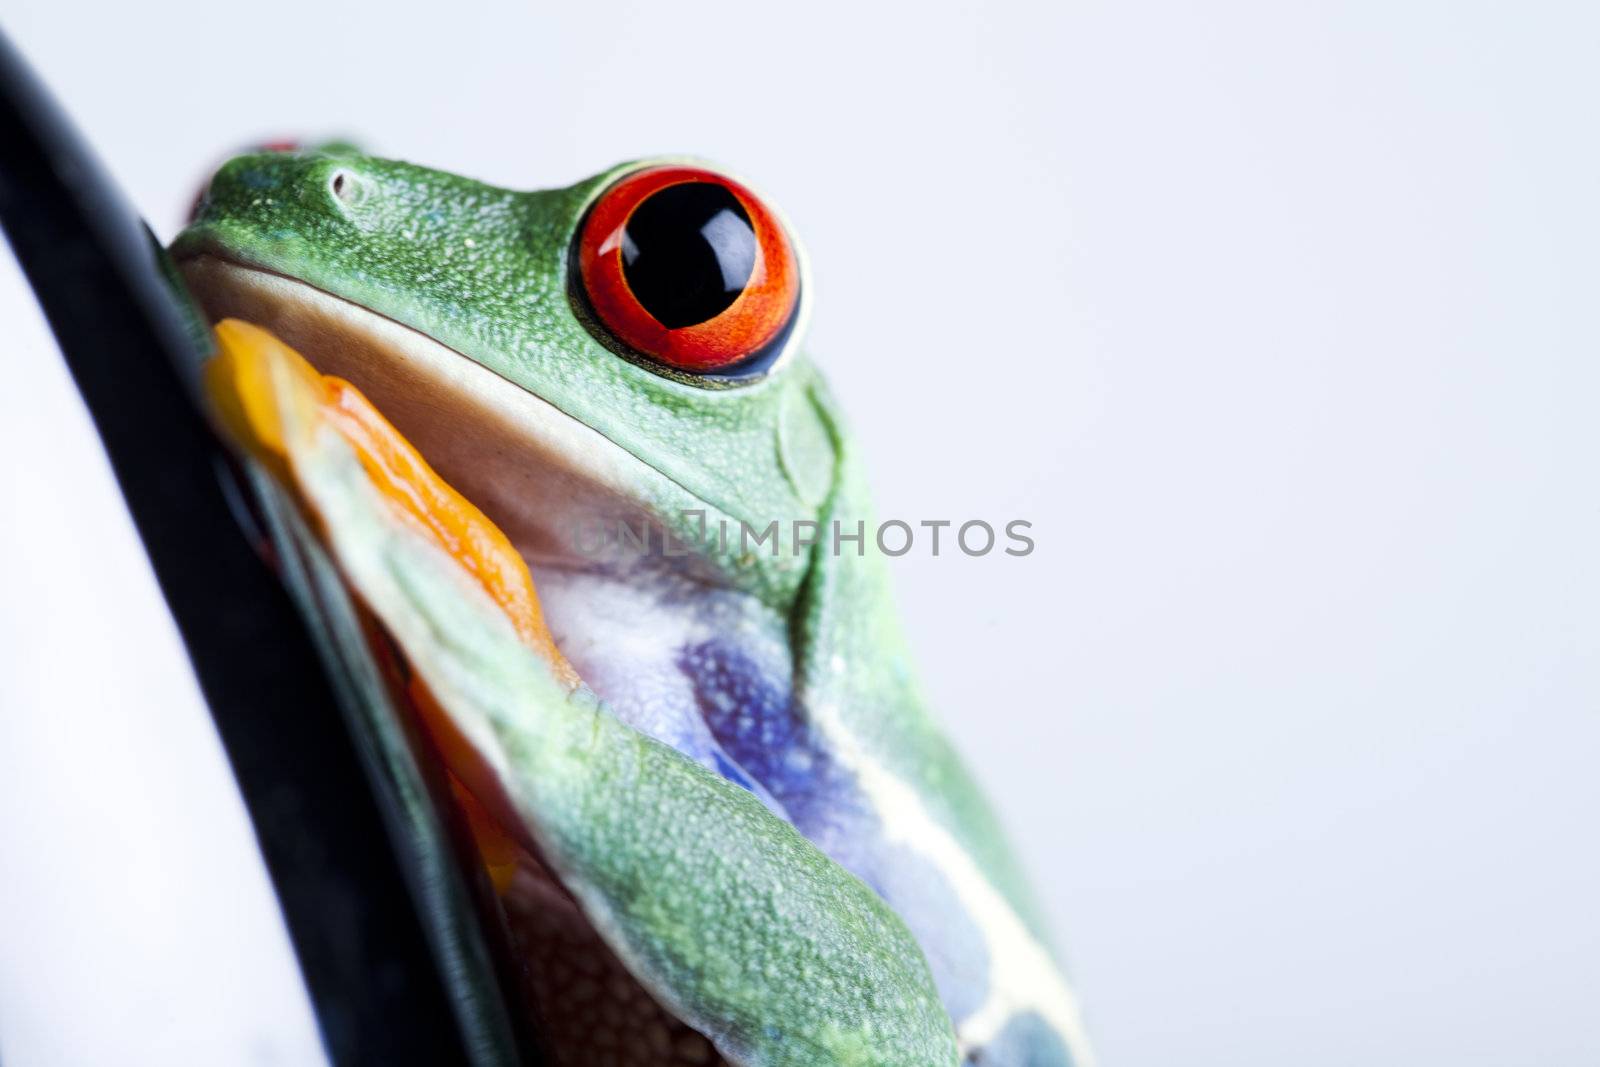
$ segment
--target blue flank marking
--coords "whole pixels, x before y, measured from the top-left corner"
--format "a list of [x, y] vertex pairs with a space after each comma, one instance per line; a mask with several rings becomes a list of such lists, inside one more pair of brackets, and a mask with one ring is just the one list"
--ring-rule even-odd
[[691, 681], [702, 717], [715, 739], [742, 770], [764, 786], [789, 814], [795, 825], [810, 836], [812, 819], [855, 793], [853, 777], [845, 773], [813, 736], [793, 702], [786, 678], [775, 677], [741, 649], [714, 639], [682, 649], [677, 663]]
[[717, 770], [723, 777], [753, 793], [758, 792], [753, 783], [741, 771], [737, 766], [733, 763], [719, 750], [713, 750], [712, 754], [714, 763]]
[[[816, 845], [863, 880], [929, 942], [929, 962], [947, 1008], [958, 1017], [983, 1003], [989, 980], [989, 945], [972, 917], [966, 913], [944, 875], [921, 854], [883, 842], [880, 818], [862, 793], [853, 773], [841, 765], [816, 735], [791, 690], [786, 662], [767, 666], [741, 648], [715, 638], [681, 650], [676, 663], [690, 681], [703, 722], [722, 751], [713, 750], [713, 763], [725, 778], [756, 793], [769, 792], [773, 808]], [[1000, 1067], [1033, 1067], [1033, 1060], [993, 1060]], [[1056, 1060], [1040, 1060], [1037, 1067], [1055, 1067]]]

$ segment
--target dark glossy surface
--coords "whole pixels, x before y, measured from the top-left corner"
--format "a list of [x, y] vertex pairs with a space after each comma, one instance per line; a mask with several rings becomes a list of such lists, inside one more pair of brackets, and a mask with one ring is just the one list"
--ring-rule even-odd
[[746, 286], [759, 251], [748, 214], [727, 187], [705, 182], [688, 182], [663, 188], [640, 202], [625, 224], [622, 254], [624, 275], [636, 298], [655, 319], [670, 329], [706, 322], [730, 307]]
[[0, 37], [0, 222], [48, 318], [92, 418], [186, 648], [248, 808], [333, 1063], [342, 1065], [523, 1063], [485, 953], [460, 905], [471, 893], [434, 845], [450, 828], [431, 813], [425, 779], [397, 780], [383, 772], [415, 767], [389, 751], [394, 737], [374, 737], [356, 714], [284, 587], [240, 532], [227, 457], [193, 401], [185, 373], [209, 346], [209, 333], [174, 292], [163, 253], [4, 39]]

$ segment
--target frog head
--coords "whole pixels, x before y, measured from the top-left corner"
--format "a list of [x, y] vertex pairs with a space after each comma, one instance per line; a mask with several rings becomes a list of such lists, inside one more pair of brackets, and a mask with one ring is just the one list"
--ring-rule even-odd
[[235, 158], [218, 171], [173, 249], [185, 278], [212, 319], [234, 316], [267, 326], [319, 366], [361, 388], [435, 466], [504, 528], [535, 568], [621, 570], [740, 591], [782, 613], [790, 606], [807, 570], [806, 533], [835, 480], [836, 432], [813, 365], [799, 352], [811, 294], [803, 254], [781, 217], [743, 183], [693, 160], [663, 159], [623, 164], [564, 189], [523, 192], [335, 146], [325, 150], [259, 152]]

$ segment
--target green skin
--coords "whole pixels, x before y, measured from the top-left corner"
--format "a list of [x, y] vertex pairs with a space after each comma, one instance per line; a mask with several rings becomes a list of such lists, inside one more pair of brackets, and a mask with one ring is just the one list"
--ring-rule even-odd
[[[821, 544], [798, 553], [788, 538], [792, 518], [873, 528], [860, 466], [835, 404], [814, 366], [800, 351], [803, 317], [782, 359], [759, 380], [717, 389], [622, 358], [573, 297], [569, 250], [586, 209], [613, 181], [645, 164], [623, 165], [561, 190], [520, 192], [345, 149], [240, 156], [217, 173], [197, 218], [172, 247], [186, 271], [205, 256], [278, 274], [407, 326], [551, 405], [631, 457], [626, 495], [693, 550], [684, 566], [757, 616], [778, 619], [791, 661], [792, 708], [846, 772], [853, 798], [839, 807], [867, 829], [846, 839], [803, 833], [754, 794], [615, 716], [585, 689], [571, 699], [454, 564], [390, 519], [339, 441], [319, 435], [299, 459], [342, 569], [388, 627], [514, 804], [532, 839], [610, 946], [655, 997], [738, 1064], [955, 1064], [978, 1052], [987, 1067], [1090, 1063], [1068, 989], [1055, 970], [1026, 885], [983, 798], [927, 712], [888, 593], [885, 567], [868, 534], [862, 555]], [[910, 855], [934, 873], [947, 911], [882, 890], [885, 873]], [[778, 517], [784, 540], [776, 554], [704, 537], [695, 513], [761, 529]], [[974, 932], [963, 947], [942, 942], [951, 923]]]

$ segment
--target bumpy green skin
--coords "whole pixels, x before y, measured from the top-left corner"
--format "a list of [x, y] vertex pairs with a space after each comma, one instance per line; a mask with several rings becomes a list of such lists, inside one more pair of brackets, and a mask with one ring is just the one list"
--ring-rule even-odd
[[[835, 556], [819, 547], [793, 615], [798, 655], [797, 690], [803, 705], [835, 707], [875, 760], [911, 785], [939, 820], [953, 832], [1041, 943], [1050, 940], [1039, 909], [1005, 833], [960, 756], [933, 724], [898, 617], [889, 607], [893, 601], [884, 558], [870, 546], [864, 556]], [[875, 528], [863, 469], [847, 436], [835, 431], [839, 458], [835, 489], [822, 511], [822, 521], [852, 531], [858, 521]], [[833, 411], [833, 405], [819, 385], [819, 402], [824, 410]]]
[[[578, 222], [595, 195], [634, 165], [624, 165], [560, 191], [515, 192], [400, 162], [345, 155], [267, 153], [236, 158], [214, 177], [199, 215], [172, 246], [177, 257], [208, 251], [304, 281], [419, 330], [541, 397], [597, 431], [659, 472], [661, 477], [642, 487], [666, 521], [675, 520], [682, 509], [706, 509], [713, 528], [719, 516], [764, 528], [771, 520], [810, 516], [820, 500], [816, 490], [831, 484], [833, 455], [806, 447], [820, 438], [816, 415], [803, 397], [817, 376], [804, 359], [749, 387], [716, 391], [672, 381], [614, 355], [581, 322], [569, 290], [568, 256]], [[790, 603], [805, 575], [805, 559], [786, 551], [754, 559], [740, 555], [736, 538], [727, 555], [713, 559], [736, 584], [780, 608]], [[674, 530], [685, 541], [697, 537], [697, 522], [685, 520]], [[343, 198], [332, 193], [334, 176], [343, 176]]]
[[[373, 554], [367, 580], [390, 586], [395, 615], [417, 623], [407, 654], [437, 673], [428, 680], [450, 711], [486, 722], [482, 746], [503, 756], [502, 780], [515, 784], [562, 875], [632, 967], [676, 1011], [751, 1064], [951, 1064], [956, 1058], [949, 1027], [914, 942], [873, 893], [746, 793], [591, 707], [573, 707], [531, 681], [528, 664], [493, 642], [474, 648], [453, 627], [481, 621], [445, 617], [462, 599], [412, 551], [378, 541], [345, 545], [352, 558]], [[216, 176], [199, 217], [173, 246], [177, 256], [212, 254], [295, 278], [413, 327], [555, 405], [642, 461], [635, 494], [668, 524], [686, 508], [760, 528], [778, 518], [786, 540], [794, 519], [872, 523], [860, 465], [829, 394], [809, 359], [794, 353], [759, 382], [713, 390], [664, 377], [615, 354], [593, 336], [570, 292], [569, 250], [586, 207], [632, 163], [558, 191], [515, 192], [412, 165], [340, 152], [250, 155], [231, 162]], [[927, 713], [891, 603], [884, 564], [868, 535], [865, 555], [835, 554], [821, 543], [809, 553], [748, 554], [701, 543], [703, 560], [728, 586], [748, 592], [790, 619], [798, 705], [841, 722], [852, 750], [908, 786], [1040, 944], [1046, 939], [1022, 877], [989, 808]], [[1088, 1056], [1070, 1025], [1052, 1038], [1082, 1064]], [[698, 527], [686, 518], [674, 532], [694, 542]], [[1024, 1055], [1005, 1063], [1066, 1062]]]

